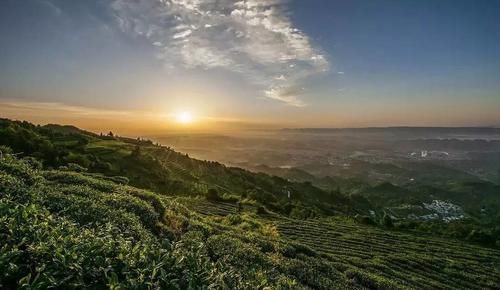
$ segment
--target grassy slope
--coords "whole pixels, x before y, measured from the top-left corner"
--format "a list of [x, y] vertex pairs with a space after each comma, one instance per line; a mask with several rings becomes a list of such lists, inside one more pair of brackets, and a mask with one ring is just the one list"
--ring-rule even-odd
[[[298, 222], [272, 213], [255, 216], [253, 207], [247, 206], [238, 214], [238, 208], [231, 204], [207, 202], [201, 199], [168, 197], [74, 172], [34, 169], [26, 162], [6, 155], [0, 162], [0, 284], [4, 287], [46, 288], [50, 286], [66, 288], [110, 288], [119, 286], [123, 288], [198, 288], [255, 289], [266, 286], [278, 289], [300, 289], [304, 288], [325, 289], [451, 289], [459, 287], [474, 289], [494, 288], [499, 282], [500, 252], [450, 241], [423, 238], [365, 227], [343, 219]], [[178, 202], [189, 204], [192, 211]]]

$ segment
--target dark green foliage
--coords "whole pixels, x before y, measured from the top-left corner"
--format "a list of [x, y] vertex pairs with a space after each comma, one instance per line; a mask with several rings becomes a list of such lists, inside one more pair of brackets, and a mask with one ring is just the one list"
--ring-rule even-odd
[[384, 227], [389, 227], [389, 228], [394, 226], [393, 223], [391, 216], [385, 212], [384, 213], [384, 214], [381, 220], [381, 225], [386, 226]]
[[138, 145], [137, 144], [134, 148], [134, 149], [131, 153], [131, 157], [134, 158], [139, 158], [141, 154], [141, 147]]
[[259, 205], [256, 210], [256, 213], [259, 215], [263, 215], [268, 213], [268, 212], [265, 208], [264, 206], [260, 205]]
[[360, 216], [359, 214], [354, 217], [356, 221], [362, 224], [369, 225], [376, 225], [375, 221], [370, 217], [369, 216], [361, 215]]
[[219, 193], [216, 189], [211, 188], [207, 191], [206, 196], [207, 200], [213, 201], [217, 201], [221, 200], [221, 196], [220, 198]]
[[0, 145], [0, 153], [2, 156], [0, 156], [1, 157], [6, 154], [12, 154], [13, 152], [13, 150], [9, 147], [4, 145]]
[[291, 218], [300, 219], [305, 219], [314, 218], [317, 216], [316, 212], [312, 209], [299, 206], [294, 206], [291, 210], [289, 214], [289, 215]]

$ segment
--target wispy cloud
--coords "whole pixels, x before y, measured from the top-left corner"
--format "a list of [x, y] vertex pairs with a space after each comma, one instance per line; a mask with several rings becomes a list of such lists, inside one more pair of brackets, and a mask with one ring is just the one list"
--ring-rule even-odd
[[127, 111], [107, 110], [95, 108], [84, 107], [67, 105], [62, 103], [52, 102], [30, 102], [2, 100], [0, 102], [0, 114], [11, 114], [9, 113], [17, 114], [22, 116], [27, 115], [31, 115], [35, 116], [39, 115], [70, 116], [77, 119], [80, 118], [93, 118], [98, 117], [102, 119], [111, 119], [119, 117], [129, 117], [137, 113]]
[[223, 0], [114, 0], [112, 6], [116, 19], [123, 30], [143, 36], [160, 50], [159, 57], [170, 70], [180, 67], [191, 69], [199, 68], [204, 69], [221, 68], [244, 74], [249, 80], [262, 88], [262, 94], [272, 99], [278, 100], [292, 106], [306, 106], [305, 102], [300, 97], [302, 90], [301, 82], [310, 76], [329, 70], [329, 62], [319, 49], [313, 46], [308, 36], [293, 25], [288, 15], [287, 0], [247, 0], [241, 1]]

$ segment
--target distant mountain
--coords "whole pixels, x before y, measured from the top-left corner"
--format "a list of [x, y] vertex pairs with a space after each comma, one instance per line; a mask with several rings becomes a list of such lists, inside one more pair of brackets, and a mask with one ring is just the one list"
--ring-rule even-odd
[[284, 128], [283, 131], [294, 132], [323, 133], [345, 132], [388, 133], [422, 134], [489, 134], [500, 135], [500, 127], [413, 127], [400, 126], [396, 127], [384, 127], [338, 128]]

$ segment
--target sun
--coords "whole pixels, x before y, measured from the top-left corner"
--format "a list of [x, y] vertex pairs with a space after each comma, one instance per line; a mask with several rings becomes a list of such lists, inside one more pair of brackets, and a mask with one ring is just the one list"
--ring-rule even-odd
[[184, 124], [188, 124], [193, 122], [193, 117], [191, 113], [186, 111], [184, 112], [180, 112], [175, 114], [175, 119], [177, 123]]

